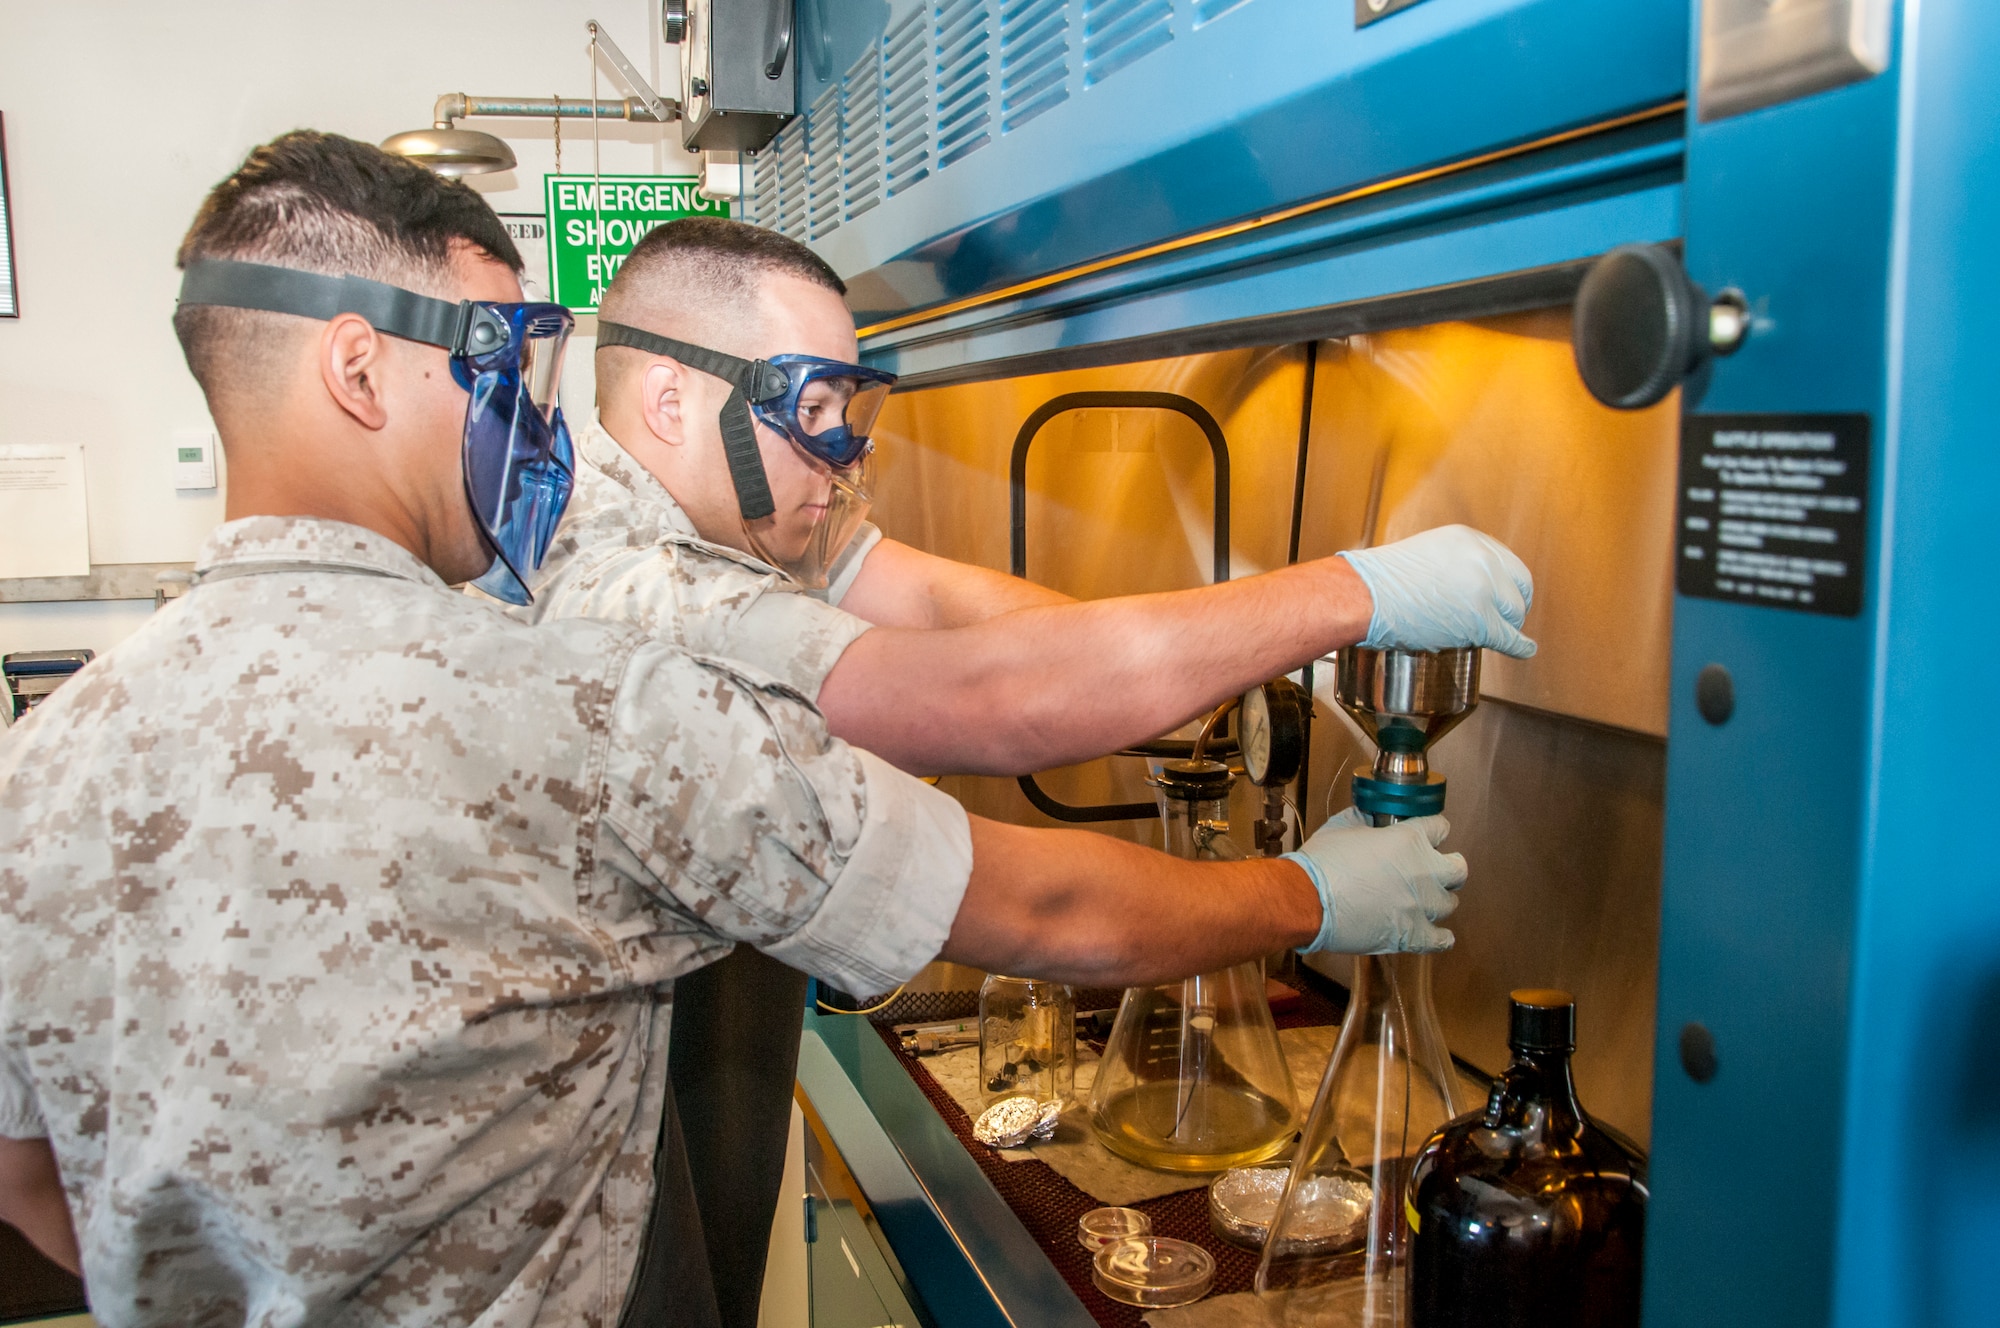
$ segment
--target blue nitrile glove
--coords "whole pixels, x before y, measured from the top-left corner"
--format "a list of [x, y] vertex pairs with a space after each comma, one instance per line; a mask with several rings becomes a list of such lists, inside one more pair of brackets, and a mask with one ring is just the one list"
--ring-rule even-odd
[[1429, 651], [1468, 646], [1490, 648], [1520, 659], [1534, 655], [1537, 644], [1520, 631], [1533, 596], [1533, 577], [1526, 565], [1502, 543], [1465, 525], [1435, 528], [1381, 547], [1340, 552], [1370, 590], [1373, 606], [1368, 636], [1360, 643], [1367, 647]]
[[1305, 869], [1320, 895], [1324, 914], [1318, 937], [1303, 951], [1352, 953], [1435, 952], [1451, 948], [1453, 933], [1432, 924], [1454, 912], [1460, 900], [1454, 892], [1468, 877], [1463, 855], [1436, 851], [1450, 829], [1442, 816], [1421, 817], [1375, 828], [1361, 812], [1351, 807], [1324, 824], [1300, 849], [1282, 856]]

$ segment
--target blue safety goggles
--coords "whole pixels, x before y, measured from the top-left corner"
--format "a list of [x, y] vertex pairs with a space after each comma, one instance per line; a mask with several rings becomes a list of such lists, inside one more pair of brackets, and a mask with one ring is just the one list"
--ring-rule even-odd
[[871, 430], [895, 383], [897, 376], [861, 365], [799, 354], [783, 354], [768, 360], [748, 360], [614, 322], [598, 320], [598, 347], [625, 346], [672, 359], [730, 383], [733, 389], [721, 415], [723, 441], [744, 519], [754, 521], [770, 515], [773, 509], [750, 417], [788, 438], [800, 451], [839, 472], [857, 465], [871, 448]]
[[859, 365], [802, 355], [785, 354], [765, 362], [786, 375], [787, 387], [783, 395], [749, 402], [754, 417], [833, 469], [845, 470], [857, 463], [870, 447], [873, 426], [896, 380], [895, 375]]
[[256, 263], [210, 259], [188, 264], [181, 288], [180, 303], [244, 308], [323, 319], [354, 312], [381, 332], [447, 350], [455, 381], [469, 393], [461, 450], [466, 497], [494, 561], [472, 584], [487, 593], [517, 606], [532, 602], [526, 579], [542, 562], [573, 487], [574, 459], [570, 437], [557, 404], [564, 350], [575, 319], [565, 307], [556, 304], [447, 301], [355, 276], [336, 277]]

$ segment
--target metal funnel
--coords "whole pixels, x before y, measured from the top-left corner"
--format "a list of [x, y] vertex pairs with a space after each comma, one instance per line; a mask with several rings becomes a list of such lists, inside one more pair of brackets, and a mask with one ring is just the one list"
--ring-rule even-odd
[[1336, 701], [1379, 747], [1372, 771], [1354, 775], [1354, 805], [1380, 822], [1438, 813], [1443, 808], [1445, 780], [1428, 768], [1427, 749], [1471, 713], [1478, 700], [1481, 650], [1471, 647], [1429, 652], [1350, 647], [1339, 652], [1336, 661]]

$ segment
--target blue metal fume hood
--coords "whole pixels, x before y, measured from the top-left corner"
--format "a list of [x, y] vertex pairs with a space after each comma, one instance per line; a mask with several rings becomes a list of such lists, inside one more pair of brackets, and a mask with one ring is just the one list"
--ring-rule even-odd
[[[849, 281], [866, 357], [919, 387], [1322, 337], [1567, 303], [1591, 260], [1622, 243], [1673, 244], [1704, 289], [1743, 291], [1754, 321], [1748, 343], [1684, 385], [1684, 441], [1736, 420], [1850, 422], [1866, 463], [1856, 612], [1820, 612], [1687, 591], [1675, 596], [1645, 1322], [1653, 1326], [1990, 1323], [1980, 1272], [2000, 1219], [2000, 886], [1980, 832], [1996, 803], [1996, 718], [1982, 703], [2000, 619], [1991, 512], [2000, 501], [1992, 387], [2000, 337], [2000, 6], [1971, 0], [1390, 0], [1379, 19], [1351, 0], [800, 0], [800, 116], [751, 161], [744, 216], [810, 242]], [[1731, 63], [1764, 58], [1733, 25], [1752, 11], [1830, 23], [1876, 53], [1867, 66], [1734, 100], [1721, 81]], [[1726, 679], [1731, 706], [1697, 708], [1699, 679]]]

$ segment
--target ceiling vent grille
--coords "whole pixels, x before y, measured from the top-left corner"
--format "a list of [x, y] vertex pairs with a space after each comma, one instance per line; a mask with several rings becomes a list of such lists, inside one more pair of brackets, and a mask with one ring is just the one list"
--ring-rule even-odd
[[1083, 25], [1084, 41], [1084, 80], [1086, 87], [1094, 85], [1172, 40], [1173, 0], [1085, 0]]
[[989, 13], [984, 0], [943, 0], [935, 10], [934, 46], [937, 83], [936, 111], [937, 163], [942, 170], [990, 142], [992, 62], [989, 49]]
[[931, 134], [930, 111], [931, 84], [926, 53], [928, 31], [922, 11], [914, 12], [889, 31], [883, 38], [884, 167], [888, 195], [892, 197], [930, 175]]
[[1006, 0], [1000, 16], [1001, 70], [1000, 108], [1002, 133], [1011, 132], [1068, 97], [1069, 43], [1068, 0]]
[[842, 81], [844, 87], [842, 136], [844, 220], [852, 220], [878, 205], [882, 196], [882, 82], [880, 46], [872, 43], [869, 50], [848, 70]]

